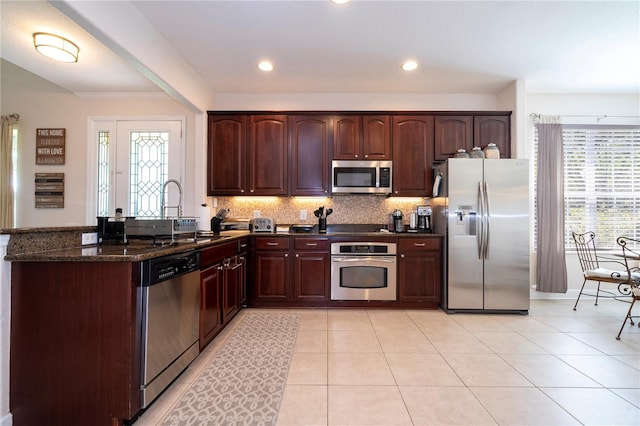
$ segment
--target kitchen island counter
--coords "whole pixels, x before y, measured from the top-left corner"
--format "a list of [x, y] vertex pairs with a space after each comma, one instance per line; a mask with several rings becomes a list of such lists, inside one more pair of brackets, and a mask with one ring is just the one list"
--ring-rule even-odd
[[[186, 240], [173, 243], [167, 242], [154, 244], [150, 241], [133, 240], [127, 245], [112, 242], [96, 245], [75, 246], [43, 251], [26, 251], [11, 253], [11, 245], [4, 260], [15, 262], [136, 262], [197, 249], [198, 250], [211, 246], [224, 243], [249, 235], [249, 231], [224, 231], [218, 236], [200, 238], [195, 241], [191, 240]], [[37, 235], [33, 230], [30, 236]]]

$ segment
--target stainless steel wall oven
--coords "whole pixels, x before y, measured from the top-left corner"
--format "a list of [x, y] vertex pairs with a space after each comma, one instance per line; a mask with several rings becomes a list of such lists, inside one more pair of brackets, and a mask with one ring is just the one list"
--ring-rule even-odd
[[397, 296], [396, 271], [397, 273], [396, 243], [370, 242], [338, 242], [331, 244], [331, 300], [372, 300], [395, 301]]

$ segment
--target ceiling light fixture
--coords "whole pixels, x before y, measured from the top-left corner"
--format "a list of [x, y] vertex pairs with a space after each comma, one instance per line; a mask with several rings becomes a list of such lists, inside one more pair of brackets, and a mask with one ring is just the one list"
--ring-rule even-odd
[[263, 71], [272, 71], [273, 69], [273, 65], [268, 61], [261, 61], [258, 65], [259, 69]]
[[350, 0], [330, 0], [335, 4], [344, 4], [348, 2]]
[[40, 53], [52, 59], [68, 63], [77, 62], [79, 49], [74, 43], [62, 37], [47, 33], [34, 33], [33, 36], [35, 49]]
[[409, 60], [411, 61], [407, 61], [402, 65], [402, 69], [406, 71], [411, 71], [417, 69], [418, 65], [415, 61]]

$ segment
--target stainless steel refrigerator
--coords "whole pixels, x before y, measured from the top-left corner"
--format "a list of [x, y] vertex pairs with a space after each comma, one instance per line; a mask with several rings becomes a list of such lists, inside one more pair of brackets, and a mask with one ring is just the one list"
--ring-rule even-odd
[[512, 312], [527, 313], [530, 305], [529, 282], [529, 161], [519, 159], [457, 159], [450, 159], [435, 169], [433, 208], [434, 231], [445, 235], [445, 282], [442, 307], [448, 312]]

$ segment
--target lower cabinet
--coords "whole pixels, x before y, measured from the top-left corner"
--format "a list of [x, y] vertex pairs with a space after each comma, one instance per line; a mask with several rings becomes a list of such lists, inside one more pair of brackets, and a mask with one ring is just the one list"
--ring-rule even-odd
[[330, 267], [329, 242], [328, 238], [306, 238], [294, 237], [294, 301], [304, 305], [325, 305], [329, 299]]
[[313, 237], [261, 236], [254, 239], [254, 275], [252, 304], [266, 306], [326, 306], [328, 299], [328, 286], [330, 281], [329, 242], [328, 237]]
[[427, 304], [431, 307], [436, 307], [440, 302], [442, 282], [441, 270], [442, 272], [441, 240], [436, 238], [400, 238], [398, 244], [398, 296], [399, 302], [414, 302], [422, 304]]
[[279, 236], [262, 236], [254, 238], [254, 247], [255, 251], [254, 260], [254, 281], [253, 285], [254, 293], [253, 298], [256, 304], [261, 304], [266, 305], [273, 304], [280, 305], [291, 300], [290, 279], [290, 275], [291, 267], [289, 255], [289, 237]]
[[222, 301], [222, 294], [223, 268], [220, 262], [201, 271], [201, 298], [200, 321], [200, 331], [199, 335], [200, 351], [202, 351], [207, 345], [223, 328]]
[[242, 298], [245, 292], [244, 288], [246, 275], [243, 270], [246, 266], [238, 254], [238, 242], [230, 242], [202, 250], [201, 255], [201, 272], [200, 276], [201, 286], [200, 333], [199, 332], [201, 352], [235, 315], [240, 310]]

